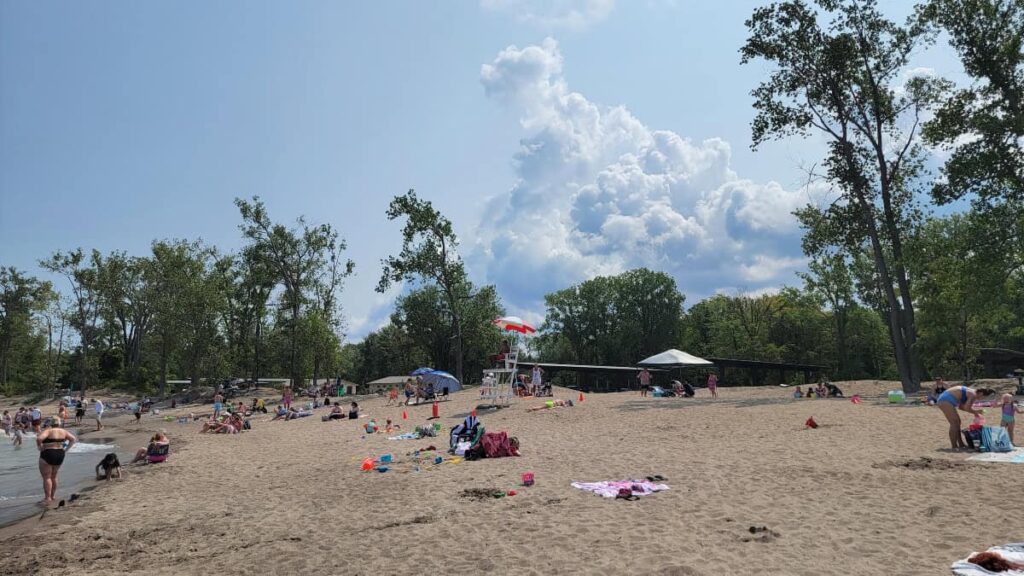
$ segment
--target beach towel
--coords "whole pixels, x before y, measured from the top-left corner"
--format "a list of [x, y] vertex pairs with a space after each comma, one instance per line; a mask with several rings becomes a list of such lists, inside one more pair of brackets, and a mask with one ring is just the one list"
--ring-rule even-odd
[[1024, 448], [1016, 448], [1009, 452], [990, 452], [973, 455], [967, 458], [967, 460], [983, 462], [1010, 463], [1024, 464]]
[[420, 439], [420, 435], [415, 432], [408, 432], [397, 436], [389, 437], [388, 440], [401, 440]]
[[[956, 576], [988, 576], [992, 575], [1007, 576], [1024, 576], [1024, 570], [1013, 570], [1001, 572], [993, 572], [980, 567], [967, 561], [974, 553], [972, 551], [967, 557], [952, 564], [952, 573]], [[1024, 563], [1024, 543], [1014, 543], [990, 548], [986, 551], [997, 553], [1010, 562]]]
[[981, 439], [982, 451], [987, 452], [1011, 452], [1014, 447], [1010, 441], [1008, 433], [1006, 429], [1001, 427], [984, 427], [982, 430]]
[[495, 458], [513, 456], [518, 456], [517, 452], [512, 446], [506, 432], [485, 432], [481, 439], [481, 442], [485, 456], [488, 458]]
[[606, 498], [615, 498], [623, 488], [630, 490], [633, 495], [640, 496], [645, 496], [660, 491], [669, 489], [669, 486], [665, 484], [658, 484], [645, 480], [622, 480], [620, 481], [580, 482], [572, 482], [572, 487], [583, 490], [592, 492]]

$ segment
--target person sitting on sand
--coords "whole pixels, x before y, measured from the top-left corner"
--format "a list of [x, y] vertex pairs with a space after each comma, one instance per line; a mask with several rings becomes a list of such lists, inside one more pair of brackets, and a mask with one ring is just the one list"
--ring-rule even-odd
[[357, 403], [354, 400], [350, 405], [350, 409], [348, 415], [348, 419], [358, 419], [359, 415], [359, 408]]
[[274, 418], [273, 416], [272, 421], [282, 419], [287, 419], [287, 414], [288, 416], [289, 411], [281, 405], [277, 405], [275, 409]]
[[220, 420], [216, 417], [211, 416], [203, 425], [202, 430], [201, 428], [200, 433], [204, 433], [211, 432], [215, 430], [221, 426]]
[[795, 399], [799, 399], [803, 397], [802, 387], [797, 387], [793, 393], [793, 398]]
[[959, 386], [944, 391], [939, 396], [936, 404], [945, 416], [949, 424], [948, 434], [953, 450], [967, 449], [961, 434], [961, 422], [958, 410], [970, 413], [978, 416], [982, 415], [982, 411], [973, 408], [974, 402], [979, 398], [983, 398], [994, 394], [994, 390], [987, 388], [972, 389], [965, 386]]
[[529, 412], [559, 407], [570, 407], [574, 406], [573, 400], [565, 400], [555, 399], [553, 400], [549, 400], [542, 405], [534, 406], [527, 409]]
[[380, 431], [375, 420], [371, 418], [364, 426], [365, 432], [369, 434], [373, 434]]
[[816, 388], [816, 396], [820, 398], [824, 398], [828, 396], [828, 391], [822, 382], [819, 382]]
[[340, 403], [335, 403], [329, 413], [323, 417], [323, 421], [345, 419], [346, 417]]
[[837, 397], [841, 398], [845, 396], [840, 388], [834, 384], [828, 381], [825, 385], [828, 391], [828, 397]]
[[149, 455], [157, 453], [162, 446], [169, 444], [169, 438], [162, 432], [158, 432], [151, 439], [147, 447], [139, 449], [136, 453], [131, 463], [133, 464], [139, 462], [146, 461]]
[[385, 428], [385, 432], [390, 434], [392, 431], [402, 429], [399, 425], [391, 423], [393, 421], [387, 418]]

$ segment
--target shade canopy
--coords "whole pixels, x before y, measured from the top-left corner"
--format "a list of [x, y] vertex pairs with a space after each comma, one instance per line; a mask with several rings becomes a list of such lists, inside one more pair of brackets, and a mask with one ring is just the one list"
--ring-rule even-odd
[[663, 352], [647, 358], [638, 363], [639, 366], [666, 368], [701, 366], [714, 366], [712, 362], [675, 349], [670, 349]]
[[504, 330], [517, 332], [525, 334], [531, 334], [536, 332], [536, 328], [528, 324], [520, 318], [516, 316], [506, 316], [493, 320], [492, 324]]
[[434, 370], [420, 375], [420, 378], [426, 383], [432, 383], [439, 394], [441, 389], [447, 387], [451, 393], [461, 390], [461, 384], [454, 376], [446, 372], [438, 370]]
[[411, 376], [418, 376], [432, 372], [434, 372], [433, 368], [426, 367], [422, 367], [417, 369], [410, 373]]

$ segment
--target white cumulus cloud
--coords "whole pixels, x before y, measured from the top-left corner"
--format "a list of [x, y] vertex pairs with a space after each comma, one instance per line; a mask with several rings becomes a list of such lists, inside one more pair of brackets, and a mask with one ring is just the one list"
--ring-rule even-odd
[[731, 145], [718, 138], [695, 142], [674, 132], [649, 128], [624, 107], [601, 105], [570, 89], [563, 75], [564, 62], [556, 40], [549, 38], [539, 44], [524, 47], [510, 46], [481, 68], [481, 81], [486, 95], [517, 112], [524, 134], [514, 160], [518, 180], [511, 190], [493, 198], [487, 206], [471, 259], [485, 269], [486, 281], [496, 283], [509, 304], [522, 310], [537, 305], [544, 293], [596, 275], [616, 273], [641, 265], [671, 273], [685, 292], [705, 297], [721, 286], [745, 286], [752, 290], [793, 280], [793, 270], [804, 264], [799, 247], [799, 229], [791, 212], [809, 201], [805, 190], [787, 190], [776, 182], [759, 183], [739, 177], [731, 165]]

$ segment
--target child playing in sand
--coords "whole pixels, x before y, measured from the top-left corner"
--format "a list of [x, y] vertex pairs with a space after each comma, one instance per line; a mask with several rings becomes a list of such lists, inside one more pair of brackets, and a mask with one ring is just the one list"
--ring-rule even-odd
[[379, 428], [375, 420], [371, 418], [364, 426], [365, 433], [371, 434], [379, 432]]
[[385, 432], [390, 433], [394, 430], [399, 430], [401, 429], [400, 425], [393, 424], [391, 419], [386, 419]]
[[803, 393], [801, 388], [797, 387], [795, 391], [793, 393], [793, 398], [795, 399], [799, 399], [803, 397]]
[[1001, 407], [1001, 426], [1007, 429], [1007, 433], [1012, 444], [1014, 444], [1015, 413], [1024, 414], [1024, 410], [1016, 405], [1013, 395], [1007, 393], [1002, 395], [999, 406]]

